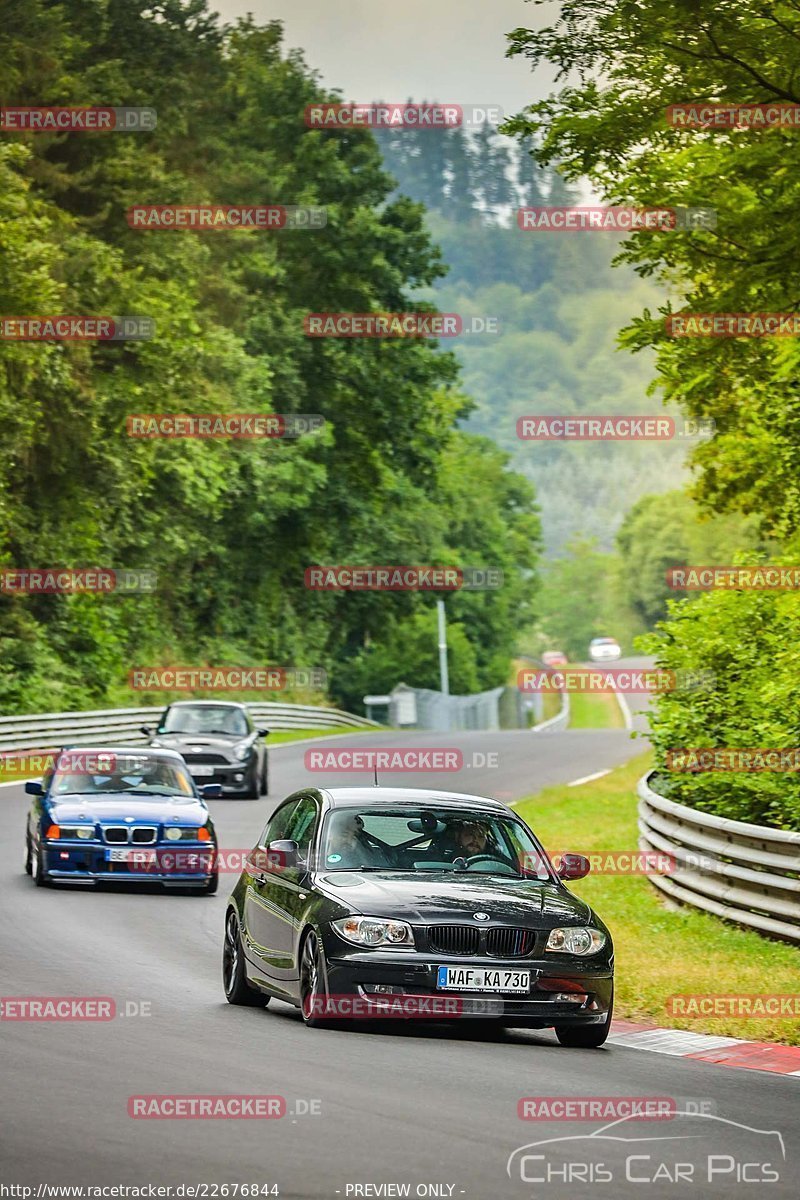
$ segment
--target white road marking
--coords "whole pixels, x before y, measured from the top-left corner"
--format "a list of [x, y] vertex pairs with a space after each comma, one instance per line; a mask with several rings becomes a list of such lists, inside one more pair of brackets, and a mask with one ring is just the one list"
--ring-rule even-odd
[[611, 768], [594, 773], [570, 782], [565, 786], [569, 787], [575, 787], [596, 780], [605, 776], [611, 772]]

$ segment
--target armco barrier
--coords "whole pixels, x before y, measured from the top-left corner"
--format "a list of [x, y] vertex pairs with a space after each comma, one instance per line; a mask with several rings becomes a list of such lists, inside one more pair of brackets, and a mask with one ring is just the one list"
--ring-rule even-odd
[[673, 874], [649, 877], [652, 884], [673, 899], [766, 934], [800, 943], [800, 832], [783, 831], [701, 812], [662, 797], [650, 787], [653, 771], [638, 781], [640, 848], [673, 854], [678, 864]]
[[[117, 744], [124, 745], [143, 744], [146, 740], [140, 729], [143, 724], [155, 725], [162, 708], [151, 707], [0, 717], [0, 750], [50, 749], [64, 745]], [[327, 728], [339, 726], [380, 728], [375, 722], [335, 708], [293, 704], [255, 702], [246, 704], [256, 724], [274, 731], [301, 728]]]

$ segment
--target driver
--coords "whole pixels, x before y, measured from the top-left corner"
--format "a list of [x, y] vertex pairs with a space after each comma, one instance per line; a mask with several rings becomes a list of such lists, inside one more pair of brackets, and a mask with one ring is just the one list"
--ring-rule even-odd
[[468, 858], [477, 855], [494, 853], [493, 848], [490, 844], [487, 830], [485, 826], [478, 822], [465, 822], [460, 823], [454, 832], [454, 840], [458, 853]]

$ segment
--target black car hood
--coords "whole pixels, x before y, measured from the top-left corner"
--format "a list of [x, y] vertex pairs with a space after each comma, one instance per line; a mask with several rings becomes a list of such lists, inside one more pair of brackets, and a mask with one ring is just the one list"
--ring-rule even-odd
[[374, 872], [341, 871], [321, 873], [315, 885], [330, 898], [360, 914], [401, 918], [417, 924], [450, 923], [473, 919], [476, 911], [488, 913], [492, 920], [508, 925], [535, 928], [551, 928], [563, 923], [576, 924], [585, 923], [591, 916], [590, 907], [558, 884], [473, 873], [405, 872]]

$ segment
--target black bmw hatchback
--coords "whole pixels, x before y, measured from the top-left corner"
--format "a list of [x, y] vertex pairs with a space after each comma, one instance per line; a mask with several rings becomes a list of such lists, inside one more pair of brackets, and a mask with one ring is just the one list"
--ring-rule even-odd
[[226, 914], [223, 965], [224, 988], [229, 1003], [264, 1007], [272, 996], [298, 1006], [307, 1025], [342, 1024], [345, 1018], [385, 1017], [488, 1018], [509, 1026], [552, 1027], [563, 1046], [598, 1047], [607, 1039], [613, 1010], [613, 946], [609, 930], [588, 905], [570, 893], [563, 881], [586, 875], [589, 862], [580, 855], [563, 855], [558, 873], [532, 832], [509, 808], [491, 799], [453, 793], [380, 787], [305, 789], [284, 800], [270, 819], [231, 896]]

